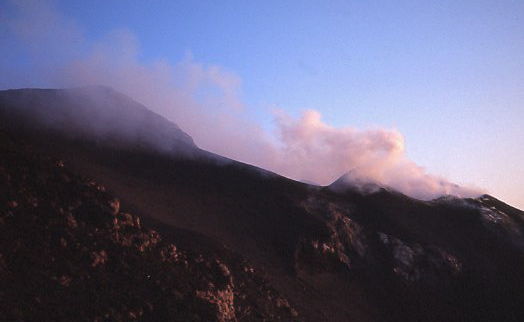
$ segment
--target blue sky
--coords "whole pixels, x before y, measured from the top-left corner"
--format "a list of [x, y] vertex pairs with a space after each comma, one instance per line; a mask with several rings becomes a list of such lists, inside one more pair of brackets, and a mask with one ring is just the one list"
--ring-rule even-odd
[[236, 79], [234, 94], [247, 110], [242, 117], [255, 124], [270, 137], [276, 136], [273, 110], [278, 109], [297, 119], [304, 110], [318, 110], [324, 123], [335, 128], [393, 129], [403, 134], [406, 157], [431, 173], [461, 184], [477, 186], [512, 204], [524, 209], [524, 50], [524, 2], [517, 1], [199, 1], [56, 1], [43, 4], [57, 21], [60, 29], [74, 30], [74, 34], [59, 46], [41, 46], [38, 54], [7, 26], [28, 8], [8, 2], [0, 3], [1, 35], [1, 87], [53, 86], [57, 81], [50, 81], [45, 72], [30, 75], [35, 69], [42, 70], [43, 63], [53, 65], [89, 56], [96, 44], [103, 42], [107, 45], [109, 35], [116, 30], [124, 30], [133, 37], [137, 51], [134, 63], [150, 66], [160, 62], [174, 66], [187, 59], [205, 66], [216, 66]]

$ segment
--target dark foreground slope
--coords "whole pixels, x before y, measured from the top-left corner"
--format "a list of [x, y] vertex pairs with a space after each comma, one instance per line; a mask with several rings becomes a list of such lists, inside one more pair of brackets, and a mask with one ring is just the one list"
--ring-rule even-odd
[[[0, 304], [0, 320], [5, 321], [105, 321], [112, 320], [125, 321], [134, 320], [157, 321], [228, 321], [236, 319], [249, 320], [299, 320], [296, 311], [290, 307], [287, 300], [270, 288], [248, 263], [224, 249], [218, 251], [196, 252], [173, 243], [173, 238], [165, 238], [156, 231], [143, 227], [140, 218], [121, 210], [119, 201], [106, 192], [104, 188], [93, 181], [86, 180], [65, 170], [62, 162], [40, 156], [18, 140], [10, 138], [6, 133], [0, 133]], [[194, 234], [179, 232], [196, 242], [203, 238]]]
[[[120, 199], [122, 206], [141, 215], [142, 221], [185, 247], [202, 252], [215, 252], [226, 247], [249, 261], [256, 271], [262, 273], [269, 286], [282, 294], [306, 321], [520, 321], [524, 315], [524, 262], [523, 213], [489, 196], [473, 199], [444, 198], [430, 202], [422, 202], [385, 189], [376, 189], [375, 193], [365, 194], [337, 184], [332, 187], [315, 187], [296, 182], [244, 164], [216, 158], [192, 145], [184, 155], [153, 151], [141, 145], [129, 144], [117, 145], [86, 136], [71, 136], [64, 133], [26, 126], [22, 131], [15, 125], [17, 119], [2, 120], [13, 136], [21, 137], [40, 151], [64, 161], [67, 169], [99, 182]], [[11, 101], [3, 101], [0, 91], [0, 112], [17, 107]], [[247, 319], [264, 320], [263, 315], [245, 313]], [[243, 320], [238, 314], [229, 320]], [[255, 293], [247, 297], [257, 302]]]

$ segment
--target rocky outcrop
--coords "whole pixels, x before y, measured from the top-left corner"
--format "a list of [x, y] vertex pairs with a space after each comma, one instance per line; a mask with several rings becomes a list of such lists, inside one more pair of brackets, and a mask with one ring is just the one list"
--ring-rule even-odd
[[408, 281], [417, 282], [430, 282], [437, 283], [448, 277], [453, 277], [459, 275], [462, 269], [462, 265], [457, 257], [435, 246], [423, 246], [417, 243], [408, 243], [404, 242], [398, 238], [379, 232], [378, 234], [381, 241], [386, 248], [392, 264], [391, 270], [399, 276]]
[[459, 259], [455, 256], [434, 245], [423, 245], [419, 243], [407, 242], [399, 238], [367, 227], [358, 221], [358, 210], [352, 208], [350, 204], [346, 205], [333, 203], [311, 196], [303, 205], [307, 212], [319, 220], [319, 225], [325, 229], [321, 232], [311, 235], [303, 239], [297, 249], [297, 268], [306, 269], [327, 270], [334, 267], [343, 267], [349, 271], [356, 269], [384, 269], [388, 270], [406, 281], [417, 282], [437, 283], [442, 279], [455, 277], [461, 273], [462, 265]]
[[344, 267], [349, 270], [353, 269], [355, 265], [363, 259], [366, 254], [368, 245], [367, 238], [363, 231], [363, 227], [349, 215], [350, 209], [311, 196], [304, 202], [303, 206], [306, 211], [318, 221], [317, 227], [318, 231], [312, 233], [304, 236], [297, 248], [296, 256], [297, 268], [311, 270], [328, 270], [337, 267]]

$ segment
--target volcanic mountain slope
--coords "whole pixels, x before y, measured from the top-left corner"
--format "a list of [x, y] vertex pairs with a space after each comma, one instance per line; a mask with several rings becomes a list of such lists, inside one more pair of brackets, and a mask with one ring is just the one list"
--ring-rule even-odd
[[[328, 187], [315, 187], [290, 180], [260, 169], [215, 156], [199, 149], [173, 124], [163, 119], [164, 133], [176, 133], [160, 144], [146, 145], [150, 137], [120, 135], [120, 141], [111, 140], [72, 128], [72, 134], [33, 115], [30, 103], [47, 90], [0, 91], [0, 123], [11, 135], [22, 138], [43, 153], [64, 161], [67, 169], [102, 183], [131, 212], [141, 214], [142, 222], [189, 249], [201, 252], [215, 252], [226, 247], [251, 263], [256, 272], [262, 272], [267, 283], [298, 311], [298, 315], [308, 321], [494, 321], [519, 321], [524, 315], [524, 237], [524, 213], [487, 195], [474, 199], [441, 198], [430, 202], [419, 201], [379, 186], [367, 191], [352, 188], [341, 180]], [[75, 97], [82, 89], [68, 93], [68, 101], [61, 100], [64, 90], [53, 90], [55, 99], [48, 108], [45, 99], [39, 99], [38, 107], [46, 119], [65, 108], [75, 117]], [[126, 98], [103, 106], [113, 115], [137, 104]], [[122, 97], [108, 88], [90, 88], [98, 95], [89, 103], [96, 105], [105, 95]], [[147, 123], [136, 122], [132, 126], [148, 129], [137, 133], [149, 133]], [[177, 147], [183, 145], [183, 149], [163, 149], [162, 146]], [[82, 103], [81, 110], [88, 111], [88, 106]], [[256, 320], [258, 316], [246, 314], [251, 319]], [[236, 314], [231, 320], [242, 319]]]
[[8, 109], [2, 108], [0, 111], [2, 119], [12, 121], [4, 123], [4, 127], [14, 126], [18, 130], [25, 129], [36, 130], [50, 134], [64, 135], [70, 138], [88, 138], [93, 141], [119, 147], [130, 145], [170, 152], [182, 153], [195, 147], [193, 139], [171, 122], [152, 112], [142, 105], [108, 87], [98, 86], [64, 90], [27, 89], [2, 91], [0, 98], [2, 105], [12, 107]]
[[[0, 132], [0, 180], [2, 189], [0, 203], [0, 314], [2, 321], [46, 320], [51, 321], [103, 321], [112, 320], [187, 321], [276, 320], [298, 320], [296, 311], [288, 305], [288, 301], [268, 286], [249, 264], [226, 250], [202, 253], [181, 248], [155, 231], [142, 226], [140, 218], [121, 210], [119, 200], [106, 193], [102, 186], [68, 172], [61, 162], [40, 156], [17, 140]], [[203, 237], [188, 233], [196, 242]]]

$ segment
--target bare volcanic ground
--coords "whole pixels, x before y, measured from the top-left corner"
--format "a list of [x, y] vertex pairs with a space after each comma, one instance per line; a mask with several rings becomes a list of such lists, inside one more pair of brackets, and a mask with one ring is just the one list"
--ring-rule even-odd
[[523, 213], [491, 197], [463, 200], [449, 197], [429, 202], [422, 202], [385, 189], [369, 195], [363, 195], [350, 189], [345, 191], [309, 186], [234, 163], [216, 165], [216, 161], [175, 159], [168, 156], [132, 151], [117, 151], [109, 149], [61, 145], [59, 154], [79, 172], [99, 179], [127, 205], [148, 220], [200, 233], [246, 257], [257, 270], [264, 273], [270, 285], [287, 297], [293, 306], [307, 321], [399, 321], [465, 321], [519, 320], [523, 313], [524, 291], [516, 285], [524, 285], [524, 279], [521, 273], [524, 266]]
[[[115, 313], [114, 319], [126, 320], [131, 311], [136, 318], [189, 319], [236, 321], [251, 320], [367, 321], [520, 321], [524, 315], [524, 213], [487, 195], [474, 199], [459, 199], [447, 196], [427, 203], [381, 187], [365, 194], [339, 181], [328, 187], [316, 187], [293, 181], [263, 170], [220, 157], [199, 149], [178, 128], [152, 116], [171, 140], [167, 149], [153, 149], [132, 135], [106, 140], [108, 134], [89, 136], [92, 126], [84, 126], [88, 131], [79, 136], [49, 126], [33, 126], [24, 116], [30, 109], [18, 95], [29, 95], [30, 90], [21, 94], [10, 92], [7, 100], [0, 91], [0, 126], [5, 128], [6, 153], [2, 153], [2, 169], [8, 169], [5, 188], [11, 191], [3, 202], [1, 283], [12, 283], [2, 289], [2, 301], [10, 298], [7, 314], [16, 318], [20, 312], [60, 318], [49, 311], [66, 303], [61, 312], [79, 312], [93, 318]], [[74, 117], [74, 95], [64, 102], [60, 93], [52, 92], [52, 108], [47, 108], [46, 97], [37, 91], [38, 108], [53, 114], [67, 106], [67, 117]], [[104, 110], [116, 104], [121, 111], [130, 102], [103, 88]], [[81, 269], [64, 271], [64, 265], [54, 265], [47, 254], [52, 251], [64, 262], [84, 262]], [[47, 172], [67, 175], [73, 187], [65, 188], [46, 179]], [[83, 232], [87, 251], [81, 247], [68, 250], [75, 242], [65, 238], [74, 232]], [[39, 294], [54, 287], [54, 301], [40, 305], [34, 300], [45, 301]], [[17, 248], [15, 241], [19, 233], [29, 238], [31, 247]], [[183, 260], [170, 260], [167, 255], [172, 243]], [[16, 254], [6, 259], [16, 249], [25, 249], [25, 256], [34, 260], [24, 261]], [[52, 234], [38, 220], [56, 221]], [[23, 276], [34, 276], [41, 284], [27, 283]], [[90, 200], [96, 198], [97, 211], [89, 211]], [[79, 227], [69, 227], [69, 214], [73, 216]], [[113, 195], [120, 201], [120, 208], [115, 211]], [[83, 309], [74, 311], [69, 301], [73, 301]], [[161, 287], [151, 286], [152, 277], [160, 282]], [[146, 126], [147, 138], [157, 138]], [[65, 166], [58, 168], [53, 160], [62, 160]], [[12, 174], [20, 166], [25, 176]], [[37, 196], [37, 207], [32, 207], [32, 195]], [[131, 103], [132, 108], [144, 113], [143, 108]], [[128, 239], [119, 237], [130, 228]], [[182, 147], [185, 153], [171, 154]], [[116, 286], [103, 287], [112, 280]], [[105, 122], [104, 128], [111, 128], [111, 122]], [[87, 201], [75, 201], [86, 195]]]
[[[156, 231], [143, 227], [140, 218], [121, 209], [119, 200], [107, 193], [104, 188], [93, 181], [82, 178], [66, 170], [61, 161], [40, 156], [19, 141], [11, 139], [6, 133], [0, 133], [0, 303], [0, 316], [2, 321], [98, 321], [119, 320], [168, 321], [299, 320], [298, 314], [280, 294], [269, 287], [248, 263], [224, 249], [213, 252], [197, 252], [180, 247], [171, 240], [164, 238]], [[192, 239], [194, 243], [203, 238], [186, 232], [184, 237]]]

